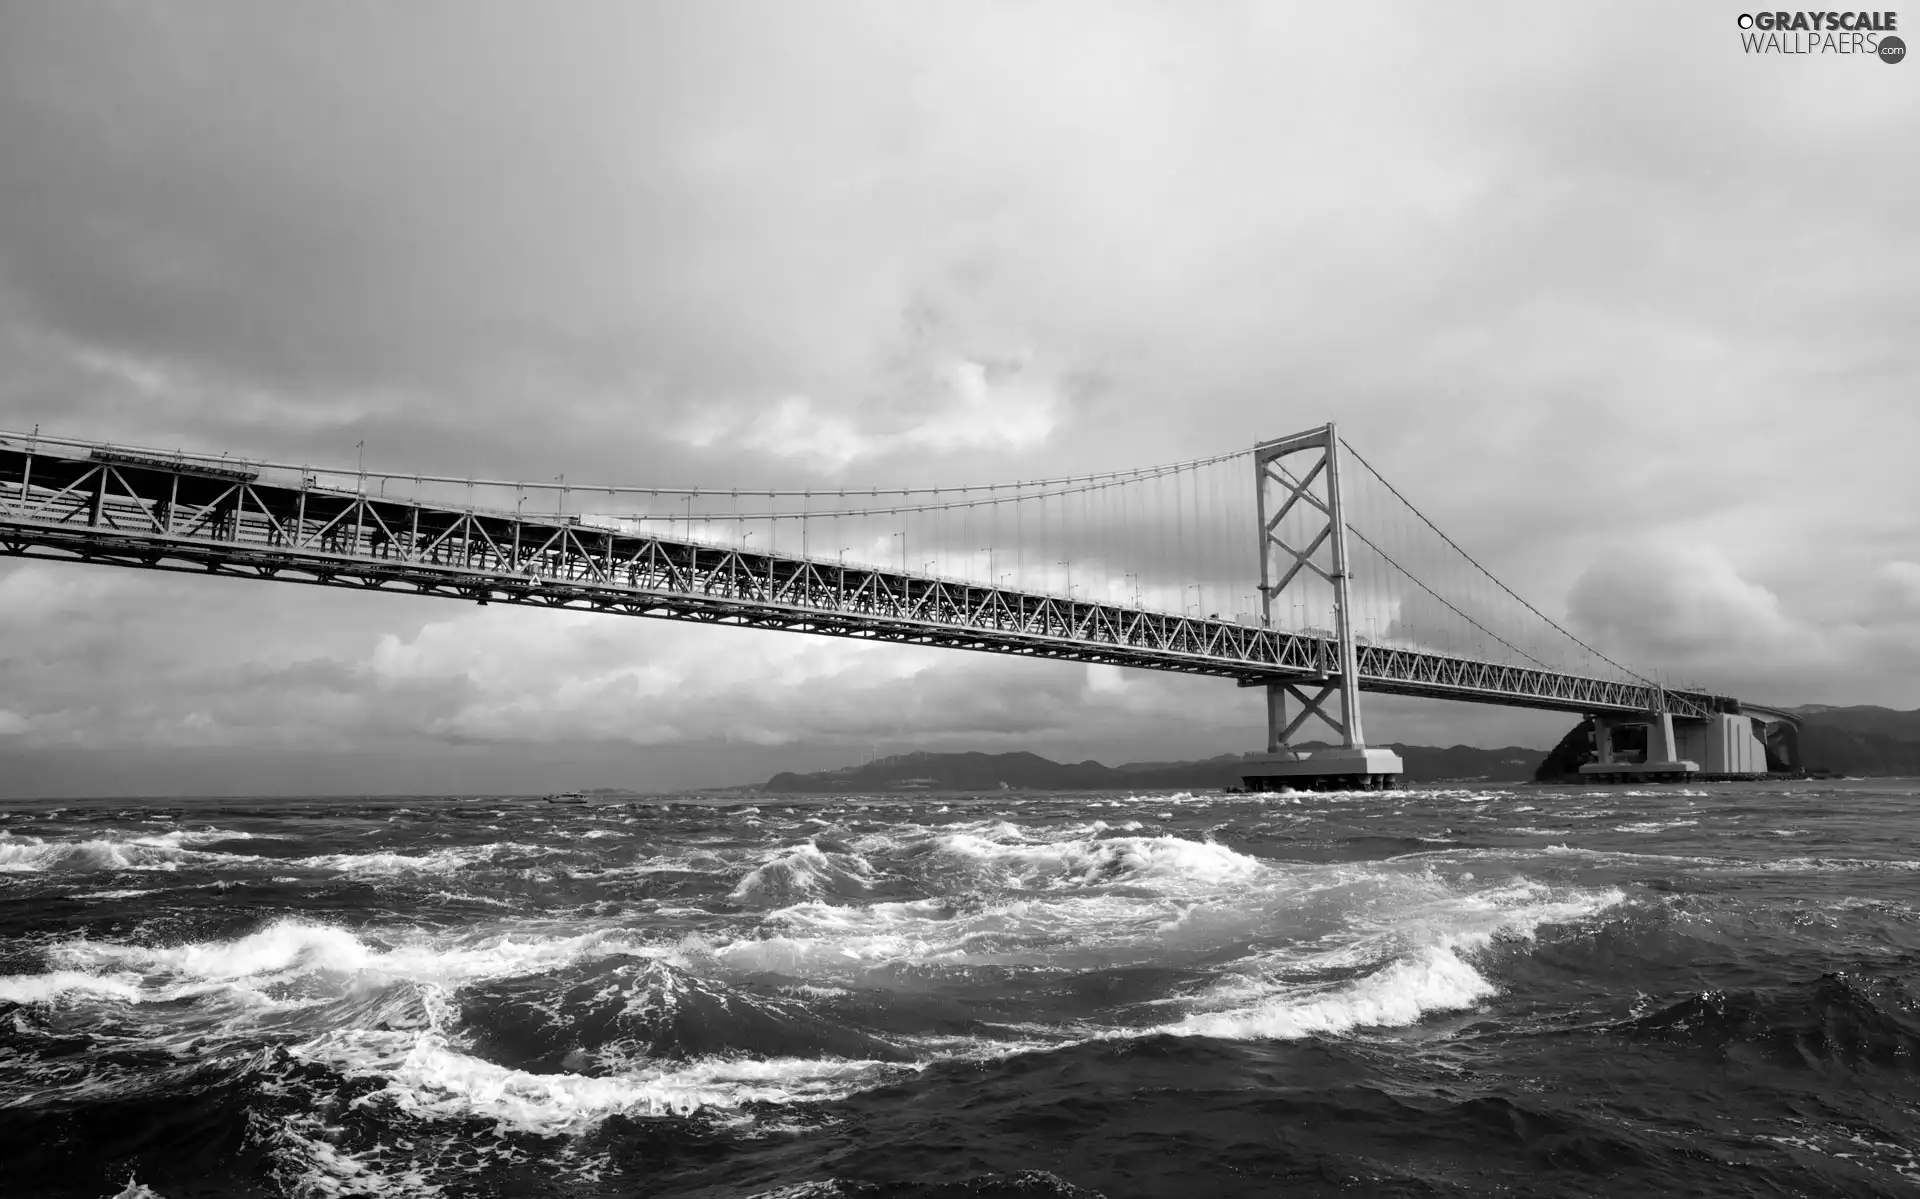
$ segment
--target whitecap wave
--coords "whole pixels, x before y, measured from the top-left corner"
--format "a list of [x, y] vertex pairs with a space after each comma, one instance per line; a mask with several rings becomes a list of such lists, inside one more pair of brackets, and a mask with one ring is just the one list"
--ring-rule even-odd
[[251, 855], [196, 850], [191, 847], [221, 841], [254, 839], [251, 834], [217, 829], [175, 830], [164, 833], [128, 833], [74, 840], [47, 839], [0, 830], [0, 873], [176, 870], [185, 863], [212, 863], [227, 864], [260, 860]]
[[549, 856], [555, 851], [536, 846], [505, 842], [496, 842], [479, 845], [443, 848], [413, 855], [388, 852], [356, 854], [344, 853], [314, 856], [292, 860], [286, 864], [315, 869], [331, 870], [357, 877], [384, 877], [432, 874], [447, 874], [488, 865], [500, 857], [511, 855], [539, 857]]
[[347, 1077], [381, 1079], [384, 1089], [356, 1102], [388, 1101], [411, 1116], [441, 1119], [487, 1118], [506, 1128], [542, 1135], [579, 1133], [616, 1114], [683, 1115], [702, 1109], [732, 1110], [754, 1102], [787, 1103], [836, 1099], [921, 1067], [897, 1062], [819, 1058], [705, 1057], [689, 1061], [634, 1061], [615, 1074], [535, 1073], [497, 1064], [461, 1051], [447, 1033], [457, 1011], [445, 995], [428, 992], [428, 1026], [419, 1030], [358, 1029], [332, 1030], [290, 1049], [293, 1058], [327, 1067]]
[[1699, 821], [1691, 819], [1678, 819], [1662, 821], [1647, 821], [1633, 822], [1615, 827], [1613, 831], [1626, 833], [1645, 834], [1657, 833], [1670, 829], [1697, 825]]
[[1338, 1034], [1362, 1027], [1388, 1027], [1412, 1025], [1430, 1013], [1470, 1007], [1496, 993], [1496, 987], [1450, 947], [1428, 946], [1391, 962], [1355, 982], [1331, 989], [1300, 989], [1231, 1011], [1193, 1013], [1161, 1030], [1175, 1034], [1237, 1039], [1295, 1039], [1316, 1034]]
[[[1315, 952], [1280, 951], [1245, 963], [1194, 1001], [1195, 1009], [1159, 1031], [1234, 1039], [1293, 1039], [1316, 1034], [1339, 1034], [1362, 1028], [1409, 1026], [1430, 1014], [1470, 1008], [1498, 993], [1499, 987], [1474, 964], [1473, 957], [1499, 940], [1532, 940], [1541, 926], [1586, 920], [1625, 901], [1622, 891], [1557, 891], [1526, 879], [1488, 890], [1461, 894], [1447, 889], [1426, 903], [1412, 904], [1391, 913], [1390, 921], [1375, 934]], [[1327, 975], [1348, 975], [1328, 982]]]
[[854, 852], [828, 852], [810, 842], [797, 846], [779, 850], [742, 878], [728, 897], [736, 902], [781, 903], [800, 898], [832, 895], [854, 897], [868, 894], [874, 880], [873, 867], [865, 858]]
[[1748, 864], [1745, 868], [1768, 873], [1848, 873], [1862, 871], [1920, 871], [1920, 860], [1898, 859], [1841, 858], [1802, 856]]
[[323, 998], [402, 980], [454, 987], [470, 981], [553, 970], [587, 957], [620, 953], [669, 958], [674, 952], [616, 927], [560, 936], [512, 930], [447, 939], [406, 930], [390, 945], [379, 944], [345, 928], [295, 919], [280, 919], [244, 936], [167, 946], [146, 946], [77, 939], [55, 943], [46, 949], [45, 973], [0, 976], [0, 998], [25, 1003], [44, 1002], [70, 994], [136, 1003], [166, 1003], [217, 992], [266, 1003]]
[[1047, 841], [1012, 840], [973, 833], [954, 833], [936, 839], [935, 848], [942, 855], [986, 881], [1025, 890], [1129, 884], [1145, 886], [1167, 894], [1204, 892], [1258, 877], [1271, 869], [1268, 863], [1219, 844], [1172, 836], [1097, 838], [1076, 837]]

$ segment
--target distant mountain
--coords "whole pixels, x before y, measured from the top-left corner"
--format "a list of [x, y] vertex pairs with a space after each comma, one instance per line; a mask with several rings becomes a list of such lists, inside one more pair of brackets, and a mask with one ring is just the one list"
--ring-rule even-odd
[[1803, 760], [1809, 770], [1827, 770], [1840, 775], [1873, 776], [1920, 776], [1920, 710], [1902, 711], [1876, 706], [1847, 706], [1806, 705], [1792, 710], [1803, 718], [1799, 739]]
[[[1201, 761], [1133, 763], [1112, 768], [1094, 760], [1064, 765], [1028, 752], [993, 754], [973, 753], [910, 753], [828, 772], [776, 774], [759, 790], [776, 793], [820, 793], [914, 789], [967, 791], [1019, 790], [1073, 790], [1197, 788], [1214, 789], [1240, 785], [1243, 756], [1223, 755]], [[1485, 749], [1460, 745], [1444, 748], [1390, 744], [1405, 762], [1407, 781], [1427, 782], [1451, 779], [1508, 782], [1529, 780], [1544, 756], [1541, 751], [1516, 747]], [[1326, 748], [1322, 743], [1306, 743], [1301, 749]]]
[[[1803, 718], [1797, 737], [1798, 763], [1812, 773], [1863, 776], [1920, 776], [1920, 711], [1902, 711], [1876, 706], [1807, 705], [1787, 710]], [[1591, 723], [1583, 719], [1543, 758], [1536, 776], [1540, 781], [1554, 781], [1577, 773], [1580, 763], [1589, 759], [1592, 747]]]
[[[774, 793], [824, 793], [920, 789], [953, 791], [1036, 790], [1172, 789], [1183, 788], [1216, 789], [1239, 785], [1244, 755], [1222, 755], [1201, 761], [1143, 762], [1111, 766], [1092, 760], [1062, 764], [1029, 752], [973, 753], [910, 753], [823, 773], [778, 773], [758, 790]], [[1814, 773], [1865, 776], [1920, 776], [1920, 713], [1873, 706], [1808, 705], [1790, 710], [1803, 718], [1798, 735], [1799, 762]], [[1460, 745], [1445, 748], [1390, 744], [1406, 764], [1406, 782], [1470, 781], [1509, 782], [1558, 780], [1574, 773], [1591, 747], [1591, 722], [1582, 720], [1549, 752], [1516, 747], [1489, 749]], [[1318, 742], [1300, 746], [1304, 749], [1326, 748]]]

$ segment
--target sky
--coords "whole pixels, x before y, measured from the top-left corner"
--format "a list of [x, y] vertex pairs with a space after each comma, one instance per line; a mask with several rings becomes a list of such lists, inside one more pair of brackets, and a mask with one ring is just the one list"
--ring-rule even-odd
[[[1743, 54], [1733, 5], [1055, 4], [102, 4], [0, 5], [0, 428], [305, 461], [440, 473], [814, 487], [1034, 478], [1212, 455], [1329, 421], [1513, 589], [1622, 662], [1765, 702], [1920, 705], [1920, 282], [1920, 67], [1855, 56]], [[0, 563], [0, 794], [492, 791], [733, 785], [909, 749], [1018, 749], [1119, 763], [1260, 749], [1259, 694], [1213, 680], [780, 634], [10, 559]], [[1565, 715], [1369, 698], [1371, 741], [1549, 746]]]

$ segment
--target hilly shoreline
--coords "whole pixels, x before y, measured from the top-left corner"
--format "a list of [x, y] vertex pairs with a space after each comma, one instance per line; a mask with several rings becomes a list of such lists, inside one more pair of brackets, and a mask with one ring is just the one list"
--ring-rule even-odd
[[[826, 772], [779, 772], [756, 790], [769, 793], [824, 793], [923, 789], [975, 791], [1000, 789], [1050, 791], [1125, 788], [1222, 788], [1239, 785], [1243, 755], [1222, 755], [1198, 761], [1142, 762], [1111, 766], [1092, 760], [1062, 764], [1029, 752], [912, 752]], [[1801, 763], [1812, 774], [1893, 777], [1920, 775], [1920, 710], [1904, 711], [1869, 705], [1849, 706], [1808, 705], [1792, 710], [1803, 718], [1798, 738]], [[1406, 781], [1415, 783], [1464, 782], [1512, 783], [1560, 780], [1576, 769], [1586, 722], [1581, 720], [1551, 752], [1514, 746], [1491, 749], [1462, 745], [1441, 748], [1393, 743], [1385, 745], [1403, 757]], [[1300, 749], [1325, 748], [1324, 743], [1310, 742]]]
[[[827, 772], [776, 774], [759, 790], [772, 793], [823, 793], [903, 789], [958, 790], [1093, 790], [1117, 788], [1155, 789], [1184, 787], [1216, 789], [1240, 784], [1241, 755], [1223, 755], [1199, 761], [1147, 762], [1110, 766], [1092, 760], [1062, 764], [1029, 752], [989, 753], [941, 753], [915, 752]], [[1487, 749], [1461, 745], [1445, 748], [1393, 744], [1388, 746], [1404, 758], [1407, 781], [1432, 782], [1447, 781], [1521, 782], [1530, 780], [1546, 755], [1542, 750], [1514, 747]], [[1301, 748], [1325, 748], [1322, 743], [1308, 743]]]

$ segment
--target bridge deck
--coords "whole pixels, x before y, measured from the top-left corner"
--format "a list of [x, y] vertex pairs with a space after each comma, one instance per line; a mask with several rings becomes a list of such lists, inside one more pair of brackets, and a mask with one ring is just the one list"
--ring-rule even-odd
[[[71, 442], [50, 446], [0, 437], [0, 547], [15, 555], [606, 612], [1090, 662], [1231, 678], [1249, 684], [1329, 678], [1340, 660], [1331, 639], [787, 555], [599, 527], [586, 519], [461, 508], [326, 487], [303, 472]], [[1729, 703], [1724, 698], [1364, 643], [1359, 648], [1360, 685], [1367, 691], [1576, 712], [1644, 712], [1661, 703], [1678, 715], [1702, 715]]]

